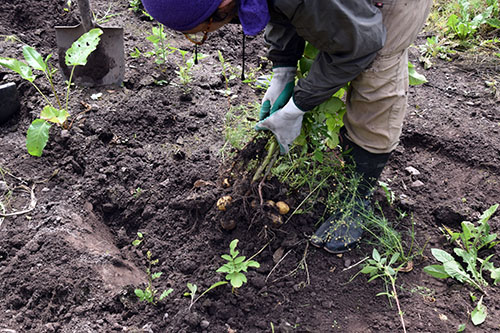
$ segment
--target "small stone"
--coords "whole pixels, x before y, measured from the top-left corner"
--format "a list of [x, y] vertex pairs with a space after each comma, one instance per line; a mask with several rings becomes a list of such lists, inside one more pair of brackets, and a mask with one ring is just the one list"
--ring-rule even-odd
[[420, 175], [420, 171], [415, 168], [411, 166], [408, 167], [404, 169], [411, 175], [414, 176]]
[[347, 268], [351, 266], [352, 260], [348, 258], [345, 258], [344, 263], [344, 267]]
[[200, 323], [200, 327], [204, 329], [208, 328], [210, 324], [209, 321], [205, 320], [202, 320]]
[[418, 180], [416, 181], [414, 181], [411, 185], [411, 187], [415, 189], [418, 188], [419, 188], [425, 185], [422, 181]]

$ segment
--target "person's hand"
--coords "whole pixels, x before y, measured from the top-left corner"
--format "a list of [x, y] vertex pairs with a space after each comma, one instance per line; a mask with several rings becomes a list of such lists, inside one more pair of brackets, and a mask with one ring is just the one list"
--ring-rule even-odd
[[255, 127], [256, 130], [271, 130], [275, 136], [280, 146], [280, 150], [282, 154], [288, 153], [289, 147], [300, 134], [302, 124], [302, 120], [305, 112], [300, 110], [295, 104], [292, 97], [290, 98], [287, 104], [281, 109], [273, 113], [268, 117], [258, 123]]
[[269, 87], [266, 92], [262, 101], [262, 104], [259, 116], [259, 120], [263, 120], [278, 110], [284, 107], [292, 95], [295, 82], [296, 67], [278, 67], [273, 69], [273, 75]]

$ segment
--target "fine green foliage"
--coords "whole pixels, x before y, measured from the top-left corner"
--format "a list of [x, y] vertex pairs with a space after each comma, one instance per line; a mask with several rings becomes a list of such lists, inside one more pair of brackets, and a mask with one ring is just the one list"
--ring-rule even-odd
[[487, 7], [478, 12], [477, 13], [478, 7], [474, 5], [472, 1], [468, 0], [458, 0], [459, 12], [450, 16], [447, 21], [447, 25], [451, 32], [457, 37], [462, 40], [466, 39], [470, 36], [474, 35], [481, 25], [487, 24], [493, 27], [498, 27], [499, 23], [498, 16], [498, 0], [487, 0]]
[[189, 308], [187, 309], [191, 310], [192, 306], [203, 296], [210, 291], [219, 286], [224, 285], [229, 283], [226, 281], [218, 281], [213, 284], [202, 293], [196, 297], [196, 293], [198, 290], [198, 288], [196, 284], [187, 283], [187, 287], [189, 291], [184, 293], [183, 295], [191, 298]]
[[[166, 297], [173, 292], [172, 288], [165, 290], [158, 296], [158, 291], [153, 285], [153, 281], [162, 276], [162, 272], [153, 272], [151, 268], [159, 263], [159, 259], [153, 259], [152, 252], [148, 250], [146, 253], [147, 265], [146, 272], [148, 281], [147, 282], [147, 286], [143, 289], [137, 287], [134, 291], [135, 295], [139, 298], [140, 301], [145, 301], [153, 305], [155, 305]], [[144, 241], [144, 237], [142, 233], [138, 232], [137, 235], [138, 237], [132, 243], [133, 246], [138, 246]]]
[[[39, 119], [35, 119], [28, 129], [27, 133], [26, 144], [28, 153], [34, 156], [41, 156], [44, 148], [48, 142], [50, 126], [52, 122], [63, 128], [67, 128], [67, 120], [70, 115], [68, 111], [69, 99], [71, 83], [74, 71], [77, 66], [82, 66], [86, 64], [88, 56], [95, 50], [100, 40], [100, 35], [103, 33], [101, 29], [95, 28], [84, 34], [76, 41], [72, 45], [66, 52], [65, 61], [66, 65], [72, 68], [69, 80], [66, 83], [66, 88], [65, 105], [61, 101], [54, 85], [53, 75], [58, 71], [51, 66], [49, 60], [53, 56], [50, 54], [44, 59], [33, 47], [26, 45], [23, 48], [23, 55], [26, 63], [16, 59], [0, 57], [0, 65], [12, 70], [18, 74], [24, 79], [31, 83], [38, 92], [43, 98], [46, 104], [40, 113]], [[43, 72], [51, 87], [56, 103], [51, 102], [47, 96], [41, 91], [35, 82], [36, 76], [32, 71], [35, 70]]]
[[488, 223], [489, 219], [500, 205], [496, 204], [487, 209], [481, 216], [477, 225], [467, 221], [461, 222], [462, 232], [454, 232], [447, 229], [449, 236], [451, 242], [458, 246], [454, 248], [453, 252], [460, 260], [456, 260], [454, 256], [443, 250], [439, 249], [431, 249], [432, 255], [442, 264], [438, 265], [431, 265], [424, 268], [426, 273], [436, 278], [443, 279], [451, 277], [462, 283], [467, 283], [480, 290], [486, 292], [483, 288], [489, 285], [483, 274], [484, 271], [489, 271], [494, 284], [497, 285], [500, 280], [500, 269], [491, 262], [492, 254], [484, 258], [479, 258], [479, 250], [490, 248], [498, 244], [497, 238], [497, 234], [490, 234], [490, 227]]
[[239, 252], [236, 248], [239, 239], [234, 239], [229, 246], [230, 250], [230, 254], [224, 254], [220, 256], [228, 262], [223, 265], [215, 272], [222, 273], [226, 273], [225, 279], [229, 281], [234, 291], [235, 288], [239, 288], [248, 281], [245, 274], [250, 267], [258, 268], [260, 265], [259, 263], [251, 259], [245, 260], [247, 258], [244, 256], [239, 256]]

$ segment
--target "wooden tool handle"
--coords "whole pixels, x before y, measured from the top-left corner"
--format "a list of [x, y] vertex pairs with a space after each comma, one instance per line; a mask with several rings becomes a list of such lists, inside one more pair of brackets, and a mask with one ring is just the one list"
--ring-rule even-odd
[[86, 32], [93, 28], [94, 26], [94, 22], [93, 24], [92, 17], [90, 7], [89, 0], [78, 0], [78, 5], [80, 12], [81, 18], [81, 22]]

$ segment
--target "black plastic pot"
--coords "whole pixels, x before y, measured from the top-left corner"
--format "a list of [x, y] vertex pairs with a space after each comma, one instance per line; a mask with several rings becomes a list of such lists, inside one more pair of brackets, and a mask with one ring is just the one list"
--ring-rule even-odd
[[10, 82], [12, 83], [8, 83], [0, 85], [0, 125], [6, 122], [18, 111], [20, 107], [20, 102], [19, 104], [17, 89], [15, 83]]

